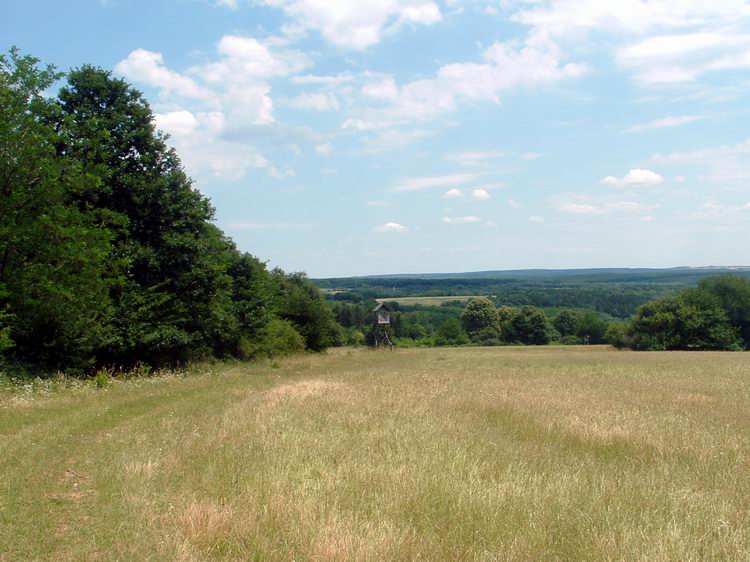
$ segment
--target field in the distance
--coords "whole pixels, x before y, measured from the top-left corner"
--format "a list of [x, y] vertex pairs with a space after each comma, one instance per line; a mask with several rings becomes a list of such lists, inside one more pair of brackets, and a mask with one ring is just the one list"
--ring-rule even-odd
[[44, 390], [0, 389], [0, 560], [478, 560], [750, 560], [750, 355], [739, 353], [632, 353], [599, 348], [550, 348], [420, 349], [380, 352], [344, 350], [286, 360], [277, 369], [265, 364], [224, 368], [222, 373], [113, 383], [103, 392], [90, 387]]
[[378, 302], [396, 302], [401, 305], [406, 305], [438, 306], [448, 302], [456, 302], [465, 303], [478, 296], [417, 296], [415, 297], [405, 297], [379, 298], [375, 300]]

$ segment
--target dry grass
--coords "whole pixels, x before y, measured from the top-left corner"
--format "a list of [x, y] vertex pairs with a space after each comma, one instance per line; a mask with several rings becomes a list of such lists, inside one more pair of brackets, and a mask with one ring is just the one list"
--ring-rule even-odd
[[81, 386], [48, 393], [0, 391], [0, 561], [53, 560], [739, 560], [750, 560], [750, 362], [747, 354], [614, 352], [606, 348], [548, 348], [422, 349], [381, 352], [339, 350], [326, 355], [287, 359], [278, 370], [257, 365], [227, 369], [224, 374], [113, 383], [104, 392]]

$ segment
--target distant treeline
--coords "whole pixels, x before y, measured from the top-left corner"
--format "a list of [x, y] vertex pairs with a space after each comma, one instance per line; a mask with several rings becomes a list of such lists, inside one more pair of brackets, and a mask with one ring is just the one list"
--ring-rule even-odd
[[263, 262], [239, 250], [212, 222], [214, 212], [208, 200], [194, 189], [177, 156], [154, 126], [154, 115], [141, 93], [101, 69], [85, 66], [71, 72], [55, 97], [45, 94], [62, 76], [49, 67], [40, 69], [37, 60], [14, 51], [0, 58], [0, 359], [51, 369], [87, 371], [98, 365], [126, 366], [141, 362], [153, 364], [178, 363], [206, 357], [249, 357], [303, 349], [320, 350], [337, 341], [338, 329], [330, 309], [318, 290], [304, 275], [267, 270]]
[[[457, 301], [447, 302], [439, 306], [400, 305], [396, 302], [389, 302], [391, 324], [389, 328], [389, 336], [400, 347], [460, 345], [470, 344], [481, 345], [544, 345], [554, 342], [568, 344], [605, 343], [609, 322], [594, 310], [563, 309], [554, 314], [548, 314], [542, 309], [529, 305], [518, 307], [505, 306], [497, 308], [491, 299], [477, 296], [465, 304]], [[354, 304], [336, 301], [332, 306], [337, 320], [344, 330], [343, 342], [354, 345], [374, 342], [371, 303]]]
[[[391, 320], [390, 335], [400, 346], [463, 345], [503, 345], [510, 344], [543, 345], [555, 342], [566, 344], [592, 344], [609, 343], [619, 348], [630, 348], [638, 350], [741, 350], [750, 348], [750, 280], [735, 274], [702, 279], [696, 288], [687, 288], [668, 296], [652, 300], [640, 306], [629, 320], [619, 320], [591, 309], [566, 308], [549, 311], [530, 305], [498, 307], [492, 299], [485, 297], [474, 297], [465, 306], [459, 301], [450, 301], [438, 306], [401, 305], [397, 302], [389, 302]], [[339, 301], [332, 304], [336, 318], [346, 331], [345, 341], [352, 344], [372, 341], [372, 300], [357, 304]]]
[[[528, 305], [549, 309], [571, 308], [590, 309], [620, 319], [630, 318], [640, 305], [659, 297], [676, 294], [683, 288], [694, 286], [702, 279], [730, 271], [717, 268], [692, 269], [688, 268], [657, 270], [535, 270], [512, 272], [485, 272], [466, 274], [425, 276], [369, 277], [316, 279], [314, 284], [329, 293], [329, 298], [334, 301], [355, 303], [373, 299], [427, 296], [450, 296], [487, 295], [499, 306], [519, 307]], [[750, 277], [750, 271], [742, 270], [737, 275]]]

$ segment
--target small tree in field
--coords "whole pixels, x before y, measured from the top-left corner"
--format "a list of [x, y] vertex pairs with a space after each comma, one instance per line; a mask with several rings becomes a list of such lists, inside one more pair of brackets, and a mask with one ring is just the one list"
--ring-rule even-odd
[[552, 339], [555, 334], [554, 329], [549, 322], [542, 310], [530, 305], [526, 305], [517, 310], [506, 326], [506, 341], [515, 342], [530, 345], [547, 345]]
[[480, 339], [483, 341], [488, 341], [494, 338], [499, 340], [501, 328], [500, 319], [497, 309], [492, 301], [485, 297], [479, 297], [471, 300], [466, 306], [460, 318], [462, 327], [471, 339], [476, 341]]

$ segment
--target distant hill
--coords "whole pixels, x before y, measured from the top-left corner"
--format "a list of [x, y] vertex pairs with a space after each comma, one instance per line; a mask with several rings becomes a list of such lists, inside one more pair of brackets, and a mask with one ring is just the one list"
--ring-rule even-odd
[[381, 274], [340, 278], [320, 278], [320, 282], [335, 279], [474, 279], [478, 278], [491, 279], [557, 279], [589, 277], [611, 280], [615, 278], [629, 281], [643, 279], [681, 279], [734, 273], [750, 275], [750, 266], [721, 266], [687, 267], [683, 266], [670, 268], [595, 268], [573, 269], [531, 269], [509, 270], [492, 270], [471, 272], [443, 273], [389, 274]]
[[386, 300], [404, 298], [485, 295], [492, 297], [498, 305], [520, 306], [526, 304], [548, 308], [576, 307], [593, 309], [612, 316], [624, 318], [630, 316], [638, 306], [652, 299], [695, 285], [703, 278], [731, 273], [750, 278], [750, 266], [706, 266], [708, 267], [640, 268], [547, 269], [501, 270], [455, 273], [393, 274], [340, 278], [315, 279], [314, 283], [326, 293], [330, 300], [358, 302], [374, 299]]

